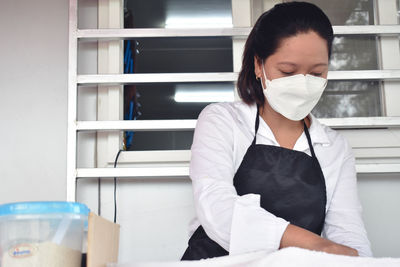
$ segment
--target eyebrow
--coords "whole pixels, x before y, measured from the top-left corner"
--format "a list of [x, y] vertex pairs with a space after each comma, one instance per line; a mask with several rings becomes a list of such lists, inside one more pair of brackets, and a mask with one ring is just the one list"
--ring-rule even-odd
[[[279, 62], [278, 65], [288, 65], [297, 66], [297, 64], [290, 62]], [[328, 64], [324, 63], [318, 63], [314, 65], [313, 66], [313, 67], [322, 66], [328, 66]]]

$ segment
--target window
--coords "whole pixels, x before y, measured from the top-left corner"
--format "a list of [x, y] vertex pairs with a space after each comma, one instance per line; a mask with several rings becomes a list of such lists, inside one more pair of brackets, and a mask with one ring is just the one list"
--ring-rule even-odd
[[[107, 68], [107, 56], [99, 62], [97, 70], [92, 68], [95, 72], [81, 71], [80, 81], [92, 80], [92, 85], [96, 85], [96, 79], [114, 81], [118, 84], [125, 84], [123, 90], [109, 82], [98, 83], [97, 115], [94, 120], [136, 120], [145, 122], [147, 130], [125, 131], [126, 140], [131, 139], [129, 149], [135, 152], [164, 150], [174, 152], [178, 150], [189, 151], [194, 130], [189, 127], [172, 127], [168, 129], [155, 131], [160, 120], [168, 123], [172, 119], [174, 125], [186, 124], [190, 119], [190, 125], [195, 125], [195, 120], [202, 109], [210, 103], [225, 100], [238, 99], [235, 89], [235, 81], [240, 68], [242, 52], [246, 36], [255, 20], [261, 13], [280, 1], [250, 0], [199, 1], [189, 0], [155, 0], [151, 1], [127, 0], [125, 3], [125, 27], [134, 31], [84, 32], [80, 34], [90, 42], [78, 42], [81, 48], [94, 44], [90, 43], [91, 34], [104, 37], [92, 37], [101, 39], [100, 46], [104, 44], [109, 33], [115, 36], [113, 40], [118, 39], [118, 33], [127, 36], [124, 41], [124, 50], [119, 54], [121, 61], [120, 73], [135, 73], [131, 75], [119, 75], [118, 77], [95, 75]], [[398, 24], [398, 1], [364, 0], [334, 1], [312, 0], [327, 13], [333, 23], [336, 34], [330, 68], [333, 75], [323, 96], [313, 113], [325, 122], [334, 122], [340, 125], [352, 124], [356, 128], [380, 125], [380, 120], [374, 117], [396, 116], [400, 114], [399, 107], [396, 101], [400, 96], [399, 86], [400, 66], [398, 27], [384, 28], [375, 25]], [[116, 132], [98, 133], [97, 140], [97, 167], [111, 166], [120, 145], [121, 134]], [[365, 117], [367, 120], [341, 120], [347, 117]], [[121, 158], [122, 162], [130, 163], [131, 158], [128, 153]], [[115, 18], [107, 27], [118, 28]], [[113, 73], [118, 73], [118, 64], [113, 62]], [[78, 56], [78, 61], [87, 62], [87, 57]], [[113, 130], [135, 128], [131, 126], [120, 128], [112, 126]], [[201, 92], [207, 92], [208, 99], [202, 99]], [[93, 126], [83, 126], [80, 129], [93, 129]], [[124, 91], [124, 102], [119, 96]], [[379, 34], [388, 30], [390, 34]], [[101, 46], [97, 53], [103, 53]], [[370, 34], [361, 33], [366, 29]], [[222, 75], [222, 79], [213, 79]], [[107, 86], [113, 86], [111, 92]], [[130, 50], [130, 55], [123, 54]], [[359, 25], [365, 28], [354, 28]], [[212, 29], [200, 28], [208, 26]], [[121, 5], [121, 14], [124, 9]]]
[[[213, 72], [217, 73], [233, 71], [232, 42], [232, 37], [222, 37], [187, 37], [165, 38], [147, 38], [125, 41], [125, 54], [134, 59], [134, 63], [125, 56], [125, 73], [202, 73]], [[219, 82], [187, 83], [181, 82], [179, 83], [156, 83], [131, 85], [125, 86], [124, 99], [124, 113], [126, 119], [151, 120], [178, 119], [196, 119], [203, 108], [211, 102], [226, 101], [234, 101], [234, 82]], [[125, 28], [166, 28], [170, 29], [232, 27], [231, 0], [214, 1], [208, 0], [203, 1], [163, 0], [142, 1], [138, 0], [126, 0], [125, 5]], [[125, 132], [128, 150], [175, 150], [190, 149], [193, 136], [193, 130], [185, 131]], [[127, 67], [130, 63], [134, 67]]]
[[[313, 114], [320, 118], [361, 117], [367, 117], [382, 116], [383, 110], [381, 83], [377, 81], [330, 81], [319, 103], [313, 111]], [[363, 36], [349, 35], [351, 36], [335, 36], [333, 43], [331, 60], [329, 69], [333, 71], [342, 70], [373, 70], [380, 69], [378, 62], [378, 37], [361, 35]], [[321, 7], [331, 20], [332, 25], [374, 25], [376, 16], [374, 7], [373, 0], [346, 0], [332, 1], [315, 0], [309, 1]]]
[[[238, 68], [234, 69], [234, 57], [241, 58], [241, 49], [233, 47], [238, 40], [228, 37], [211, 37], [197, 38], [184, 37], [180, 38], [149, 38], [133, 40], [128, 46], [125, 40], [125, 48], [130, 47], [135, 60], [134, 67], [125, 68], [128, 72], [141, 73], [164, 73], [237, 72]], [[226, 83], [167, 83], [139, 84], [132, 86], [125, 86], [125, 94], [124, 111], [126, 119], [150, 120], [171, 119], [196, 119], [201, 111], [208, 103], [231, 100], [234, 93], [234, 82]], [[125, 5], [125, 27], [136, 28], [182, 28], [231, 27], [236, 23], [232, 17], [232, 3], [239, 5], [237, 1], [186, 1], [180, 0], [152, 1], [126, 0]], [[378, 80], [337, 80], [330, 81], [319, 103], [312, 113], [320, 118], [371, 117], [384, 116], [386, 112], [382, 82]], [[335, 35], [330, 65], [330, 71], [382, 70], [380, 54], [380, 37], [376, 35]], [[321, 7], [328, 16], [334, 26], [353, 25], [374, 25], [378, 16], [376, 7], [373, 0], [343, 0], [335, 1], [313, 0], [312, 2]], [[155, 150], [159, 149], [174, 150], [190, 149], [193, 131], [147, 132], [126, 133], [129, 150]], [[268, 2], [272, 4], [277, 1], [252, 1], [251, 9], [248, 13], [242, 12], [237, 20], [253, 15], [253, 21], [261, 14]], [[190, 98], [185, 98], [185, 101], [177, 101], [176, 96], [184, 94], [200, 99], [199, 92], [217, 92], [222, 98], [214, 97], [197, 102], [191, 102]], [[125, 61], [125, 66], [130, 64]], [[241, 5], [247, 1], [242, 1]]]

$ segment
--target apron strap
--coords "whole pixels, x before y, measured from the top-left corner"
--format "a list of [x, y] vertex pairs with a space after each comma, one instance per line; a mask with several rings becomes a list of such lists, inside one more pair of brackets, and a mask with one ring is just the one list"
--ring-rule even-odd
[[258, 131], [259, 125], [259, 106], [257, 103], [257, 111], [255, 125], [255, 133], [254, 138], [252, 144], [253, 145], [257, 144], [256, 143], [256, 136]]
[[306, 135], [309, 146], [312, 156], [312, 157], [316, 158], [315, 154], [311, 140], [310, 134], [309, 133], [308, 128], [306, 124], [304, 119], [303, 118], [304, 130], [304, 131]]

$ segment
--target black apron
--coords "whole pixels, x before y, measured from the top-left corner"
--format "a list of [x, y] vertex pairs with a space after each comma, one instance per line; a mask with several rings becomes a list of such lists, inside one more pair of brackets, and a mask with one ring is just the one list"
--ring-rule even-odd
[[[292, 224], [303, 228], [320, 235], [325, 221], [326, 191], [325, 180], [320, 166], [315, 154], [307, 127], [303, 120], [304, 128], [312, 157], [303, 152], [270, 145], [256, 144], [256, 137], [259, 125], [259, 112], [257, 106], [257, 115], [255, 125], [255, 134], [253, 142], [249, 147], [234, 177], [233, 183], [239, 196], [251, 193], [261, 195], [261, 207], [271, 213], [288, 221]], [[196, 260], [228, 255], [227, 251], [207, 236], [202, 226], [199, 226], [188, 241], [189, 245], [181, 260]]]

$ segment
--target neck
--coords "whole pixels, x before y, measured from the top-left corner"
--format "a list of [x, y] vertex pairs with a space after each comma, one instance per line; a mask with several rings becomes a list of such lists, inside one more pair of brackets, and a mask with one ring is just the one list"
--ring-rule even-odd
[[[302, 121], [293, 121], [288, 119], [282, 115], [273, 110], [267, 102], [265, 102], [264, 106], [260, 108], [260, 115], [270, 128], [280, 146], [286, 148], [291, 149], [295, 146], [296, 142], [303, 132], [304, 126]], [[305, 119], [307, 127], [309, 127], [309, 122], [308, 118]]]

